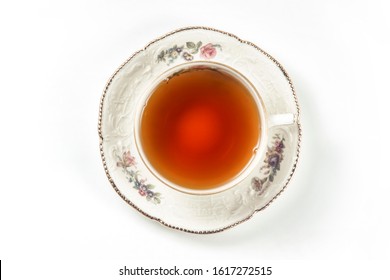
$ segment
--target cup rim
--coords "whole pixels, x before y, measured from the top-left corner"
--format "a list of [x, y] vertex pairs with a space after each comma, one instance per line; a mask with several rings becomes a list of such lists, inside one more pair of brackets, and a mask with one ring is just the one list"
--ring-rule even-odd
[[[192, 61], [180, 64], [168, 69], [162, 73], [151, 82], [149, 87], [142, 93], [142, 96], [136, 105], [136, 112], [134, 120], [134, 140], [137, 151], [146, 168], [151, 172], [155, 178], [168, 187], [180, 192], [192, 195], [209, 195], [219, 193], [230, 189], [244, 181], [258, 164], [266, 150], [267, 145], [268, 127], [268, 115], [262, 98], [256, 87], [250, 81], [250, 80], [237, 70], [230, 66], [222, 63], [209, 61]], [[140, 133], [142, 114], [148, 99], [150, 98], [158, 85], [163, 81], [171, 78], [181, 72], [187, 71], [192, 68], [212, 68], [224, 71], [236, 79], [248, 90], [256, 104], [258, 110], [260, 126], [260, 132], [254, 154], [245, 166], [233, 177], [226, 182], [211, 188], [198, 190], [179, 185], [167, 179], [157, 171], [149, 161], [142, 147], [142, 143]]]

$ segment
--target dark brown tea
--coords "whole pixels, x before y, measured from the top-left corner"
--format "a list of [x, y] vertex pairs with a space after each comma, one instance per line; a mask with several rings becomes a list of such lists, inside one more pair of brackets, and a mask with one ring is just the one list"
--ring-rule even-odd
[[145, 156], [156, 171], [171, 182], [183, 187], [196, 190], [210, 189], [221, 185], [235, 178], [251, 160], [259, 141], [260, 131], [260, 123], [259, 112], [255, 101], [246, 87], [233, 76], [223, 71], [219, 71], [208, 68], [190, 70], [174, 75], [169, 79], [162, 82], [158, 85], [147, 101], [141, 118], [140, 137]]

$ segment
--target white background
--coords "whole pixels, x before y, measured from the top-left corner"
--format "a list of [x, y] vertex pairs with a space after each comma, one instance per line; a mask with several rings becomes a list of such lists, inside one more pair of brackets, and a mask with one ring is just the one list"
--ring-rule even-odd
[[[76, 270], [81, 272], [83, 262], [111, 260], [113, 280], [117, 273], [115, 259], [118, 265], [139, 263], [144, 266], [166, 262], [188, 264], [201, 260], [211, 266], [232, 264], [236, 260], [245, 260], [271, 265], [278, 260], [324, 260], [350, 264], [354, 261], [385, 260], [390, 258], [390, 173], [389, 132], [390, 100], [389, 69], [390, 32], [389, 7], [385, 1], [171, 1], [1, 1], [0, 8], [0, 171], [0, 256], [7, 279], [18, 279], [31, 273], [31, 279], [45, 279], [44, 272], [50, 264], [78, 263]], [[299, 166], [289, 188], [272, 206], [240, 226], [220, 234], [201, 236], [174, 231], [147, 219], [123, 202], [111, 187], [103, 171], [98, 148], [97, 121], [100, 97], [106, 82], [115, 69], [133, 53], [155, 38], [178, 28], [191, 25], [204, 25], [227, 31], [258, 45], [279, 60], [289, 73], [295, 85], [302, 111], [303, 141]], [[353, 274], [352, 265], [339, 269]], [[105, 266], [95, 266], [95, 273]], [[63, 270], [73, 271], [71, 266]]]

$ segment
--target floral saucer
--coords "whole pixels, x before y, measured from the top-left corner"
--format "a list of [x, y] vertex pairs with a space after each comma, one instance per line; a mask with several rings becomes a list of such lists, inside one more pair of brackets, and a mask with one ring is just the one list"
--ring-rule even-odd
[[[282, 66], [274, 58], [252, 43], [240, 39], [234, 35], [211, 28], [201, 27], [189, 27], [174, 31], [149, 43], [145, 48], [135, 53], [115, 72], [106, 85], [100, 104], [98, 128], [101, 155], [105, 171], [110, 182], [114, 189], [124, 201], [146, 216], [166, 226], [183, 231], [202, 234], [219, 232], [237, 225], [251, 218], [253, 214], [264, 209], [279, 196], [289, 182], [294, 172], [299, 154], [301, 132], [299, 120], [299, 108], [291, 80]], [[138, 112], [146, 95], [150, 92], [151, 85], [175, 69], [194, 64], [215, 64], [234, 70], [244, 76], [259, 94], [267, 117], [263, 138], [263, 148], [258, 152], [257, 158], [244, 175], [233, 186], [220, 191], [201, 194], [188, 193], [172, 187], [156, 175], [144, 160], [137, 144], [136, 126]]]

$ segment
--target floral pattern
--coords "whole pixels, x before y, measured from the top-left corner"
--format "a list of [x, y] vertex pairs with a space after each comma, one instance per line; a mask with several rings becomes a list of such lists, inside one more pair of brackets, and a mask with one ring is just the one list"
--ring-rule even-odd
[[203, 58], [207, 59], [211, 59], [215, 57], [217, 53], [215, 46], [217, 46], [210, 43], [208, 43], [208, 44], [202, 47], [201, 46], [200, 52], [200, 56]]
[[163, 50], [160, 53], [157, 57], [157, 62], [164, 62], [168, 65], [174, 62], [177, 58], [181, 58], [187, 61], [192, 61], [195, 55], [199, 53], [200, 58], [207, 59], [213, 59], [217, 54], [217, 48], [222, 51], [222, 45], [209, 43], [205, 45], [200, 41], [196, 43], [194, 42], [187, 42], [183, 45], [175, 45], [169, 49]]
[[280, 165], [283, 159], [283, 155], [285, 146], [284, 144], [285, 138], [279, 135], [281, 134], [276, 134], [273, 138], [273, 143], [272, 147], [268, 147], [268, 150], [264, 162], [265, 164], [259, 169], [263, 176], [252, 178], [251, 185], [253, 190], [255, 190], [258, 194], [262, 194], [268, 187], [273, 181], [277, 173], [280, 169]]
[[151, 202], [158, 205], [161, 201], [161, 194], [151, 190], [154, 189], [154, 185], [150, 184], [147, 184], [146, 179], [140, 178], [139, 172], [136, 168], [136, 163], [135, 158], [131, 155], [130, 151], [124, 151], [121, 157], [117, 155], [117, 167], [121, 167], [123, 172], [125, 173], [128, 181], [133, 184], [134, 189], [138, 190], [139, 195], [144, 196], [146, 200]]

